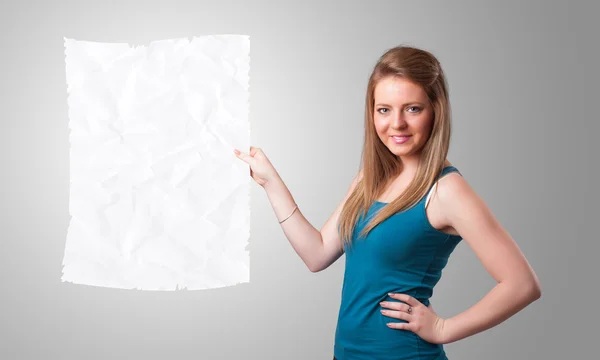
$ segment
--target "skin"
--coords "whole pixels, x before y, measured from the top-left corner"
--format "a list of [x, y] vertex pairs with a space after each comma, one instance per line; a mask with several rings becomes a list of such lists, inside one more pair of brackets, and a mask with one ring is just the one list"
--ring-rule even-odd
[[[499, 324], [542, 296], [538, 278], [514, 240], [498, 221], [484, 201], [475, 192], [463, 177], [456, 173], [452, 173], [438, 180], [438, 193], [430, 200], [436, 202], [437, 213], [441, 226], [450, 228], [462, 237], [474, 252], [485, 268], [498, 283], [481, 300], [465, 311], [446, 320], [437, 315], [431, 306], [427, 307], [408, 294], [389, 294], [396, 302], [380, 302], [382, 315], [407, 321], [402, 323], [394, 322], [388, 324], [389, 328], [412, 331], [428, 342], [440, 344], [447, 344], [481, 332]], [[402, 173], [390, 186], [391, 194], [406, 185], [416, 172], [420, 150], [427, 141], [432, 127], [433, 113], [424, 90], [418, 85], [397, 77], [383, 78], [375, 89], [374, 123], [379, 139], [405, 164]], [[391, 138], [392, 134], [411, 134], [411, 138], [403, 144], [395, 144]]]
[[[377, 84], [374, 90], [374, 126], [380, 139], [402, 162], [404, 166], [403, 172], [414, 176], [419, 160], [420, 149], [425, 145], [431, 132], [433, 121], [433, 110], [423, 89], [418, 85], [403, 79], [395, 77], [386, 77]], [[394, 143], [391, 135], [411, 135], [406, 143], [400, 144]]]
[[[541, 296], [541, 289], [537, 277], [510, 234], [504, 229], [481, 198], [476, 194], [463, 177], [456, 173], [449, 173], [437, 182], [438, 191], [430, 199], [429, 208], [435, 208], [436, 228], [447, 228], [460, 235], [469, 245], [490, 275], [497, 281], [497, 285], [477, 303], [462, 313], [447, 319], [440, 318], [431, 307], [427, 307], [407, 294], [388, 294], [398, 302], [381, 302], [383, 315], [408, 321], [404, 323], [393, 322], [387, 325], [394, 329], [412, 331], [425, 340], [433, 343], [444, 344], [453, 342], [493, 327], [507, 319]], [[419, 154], [430, 133], [433, 119], [433, 113], [425, 93], [419, 86], [399, 78], [386, 78], [375, 87], [375, 104], [388, 104], [374, 107], [374, 123], [379, 139], [403, 162], [404, 168], [398, 178], [393, 181], [388, 190], [389, 194], [400, 192], [410, 181], [416, 171]], [[310, 248], [303, 242], [304, 260], [309, 254], [320, 253], [322, 257], [313, 269], [325, 269], [340, 256], [339, 243], [334, 226], [341, 211], [342, 202], [324, 227], [328, 229], [323, 237], [323, 243]], [[250, 147], [250, 155], [234, 149], [236, 155], [251, 166], [250, 175], [262, 186], [282, 184], [281, 180], [261, 149]], [[405, 144], [396, 145], [389, 136], [393, 134], [409, 134], [413, 136]], [[357, 176], [344, 201], [348, 198], [360, 176]], [[421, 109], [412, 107], [416, 102], [426, 105]]]

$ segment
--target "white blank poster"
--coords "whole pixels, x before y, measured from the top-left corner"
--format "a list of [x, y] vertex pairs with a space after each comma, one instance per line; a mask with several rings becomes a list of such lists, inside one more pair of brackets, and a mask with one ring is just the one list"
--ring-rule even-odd
[[146, 46], [132, 46], [122, 43], [102, 43], [65, 39], [67, 93], [70, 149], [70, 222], [67, 233], [63, 264], [62, 282], [126, 289], [161, 290], [220, 288], [249, 281], [249, 198], [250, 184], [249, 167], [235, 156], [232, 149], [249, 149], [248, 93], [249, 71], [249, 37], [245, 35], [215, 35], [198, 37], [155, 41]]

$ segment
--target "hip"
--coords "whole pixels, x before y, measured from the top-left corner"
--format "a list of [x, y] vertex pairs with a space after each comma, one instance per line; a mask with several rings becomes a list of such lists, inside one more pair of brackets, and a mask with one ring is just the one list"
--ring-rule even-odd
[[[434, 359], [435, 360], [449, 360], [445, 353], [446, 352], [444, 352]], [[342, 360], [344, 359], [339, 359], [334, 356], [333, 355], [333, 360]]]

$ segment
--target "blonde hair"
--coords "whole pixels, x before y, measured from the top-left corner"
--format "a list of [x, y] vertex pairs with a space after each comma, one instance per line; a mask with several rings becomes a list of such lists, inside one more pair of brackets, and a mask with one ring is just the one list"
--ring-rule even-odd
[[364, 228], [359, 237], [365, 236], [377, 225], [395, 213], [411, 208], [419, 202], [434, 183], [442, 170], [448, 153], [451, 134], [451, 114], [448, 93], [448, 86], [440, 63], [430, 52], [410, 46], [397, 46], [386, 51], [378, 60], [370, 76], [367, 87], [364, 125], [365, 133], [361, 162], [363, 176], [346, 202], [340, 215], [339, 224], [340, 237], [343, 243], [352, 244], [352, 237], [360, 212], [365, 216], [369, 208], [391, 180], [401, 172], [402, 164], [394, 154], [379, 139], [374, 124], [374, 90], [379, 81], [386, 77], [391, 76], [403, 78], [421, 86], [427, 95], [433, 110], [433, 124], [430, 136], [421, 150], [418, 167], [414, 178], [405, 191], [397, 198], [381, 209]]

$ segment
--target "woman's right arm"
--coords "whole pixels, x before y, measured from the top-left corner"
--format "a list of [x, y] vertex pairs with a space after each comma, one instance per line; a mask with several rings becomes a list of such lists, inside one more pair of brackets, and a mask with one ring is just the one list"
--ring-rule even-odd
[[298, 208], [294, 211], [296, 204], [288, 189], [262, 149], [251, 146], [248, 154], [234, 148], [234, 152], [238, 158], [250, 165], [250, 175], [266, 192], [277, 218], [281, 223], [284, 233], [295, 251], [312, 272], [317, 272], [325, 269], [338, 259], [344, 252], [339, 236], [337, 225], [341, 212], [345, 203], [362, 177], [362, 168], [354, 179], [345, 197], [320, 231], [311, 225]]
[[[327, 221], [320, 232], [306, 219], [298, 208], [293, 215], [283, 222], [281, 226], [288, 240], [296, 252], [311, 271], [316, 272], [324, 270], [337, 260], [344, 252], [338, 232], [337, 225], [341, 212], [345, 203], [362, 177], [362, 168], [352, 182], [344, 198], [337, 208]], [[283, 220], [292, 212], [296, 204], [291, 194], [285, 184], [279, 176], [275, 176], [263, 185], [278, 220]]]

